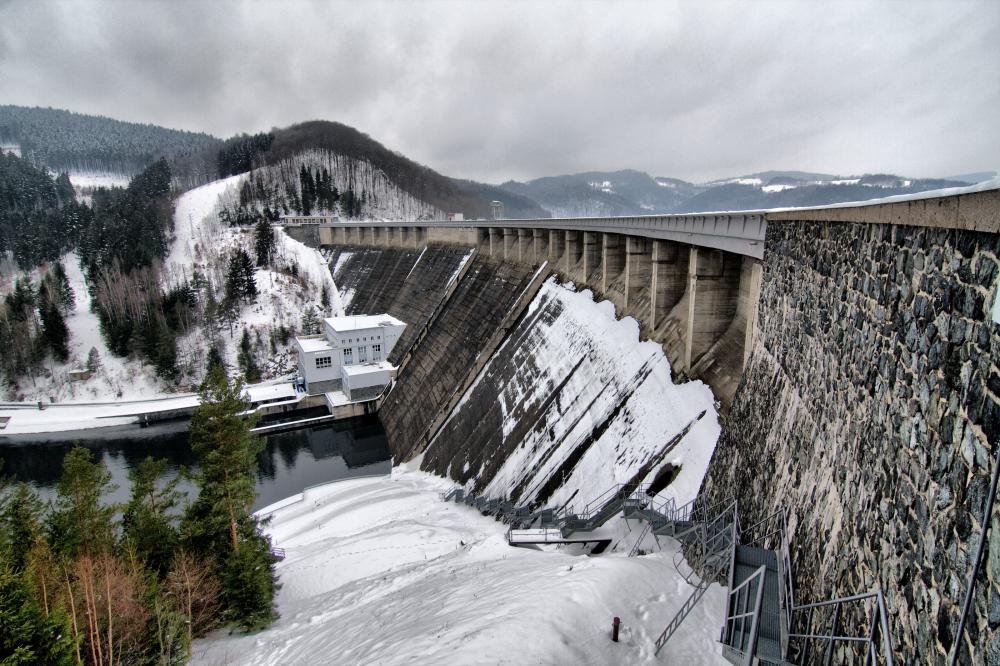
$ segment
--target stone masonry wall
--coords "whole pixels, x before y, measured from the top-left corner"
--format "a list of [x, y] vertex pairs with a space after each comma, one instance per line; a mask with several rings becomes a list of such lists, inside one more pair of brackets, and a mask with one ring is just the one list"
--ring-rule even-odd
[[[889, 606], [893, 645], [900, 663], [943, 663], [954, 642], [959, 613], [979, 535], [995, 449], [1000, 443], [1000, 330], [990, 313], [997, 292], [1000, 237], [996, 234], [895, 225], [792, 221], [769, 224], [756, 340], [703, 489], [716, 500], [735, 492], [744, 522], [759, 519], [783, 505], [789, 508], [797, 604], [862, 592], [881, 584]], [[961, 663], [1000, 664], [1000, 514], [993, 512], [987, 563], [980, 573]]]

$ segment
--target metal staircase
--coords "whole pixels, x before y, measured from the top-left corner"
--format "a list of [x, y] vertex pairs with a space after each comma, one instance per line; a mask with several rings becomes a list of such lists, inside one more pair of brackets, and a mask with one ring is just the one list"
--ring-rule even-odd
[[729, 499], [713, 505], [696, 500], [677, 508], [672, 499], [660, 503], [646, 494], [647, 486], [619, 483], [589, 503], [580, 511], [524, 505], [480, 497], [458, 488], [441, 496], [443, 500], [463, 503], [510, 525], [506, 536], [511, 546], [533, 543], [599, 543], [592, 553], [600, 552], [611, 540], [596, 531], [619, 512], [627, 519], [644, 521], [645, 526], [629, 555], [636, 556], [645, 535], [668, 536], [680, 541], [683, 547], [673, 558], [678, 572], [694, 589], [655, 641], [657, 655], [715, 581], [729, 588], [721, 640], [724, 658], [736, 666], [786, 666], [790, 664], [812, 664], [853, 663], [894, 665], [885, 600], [880, 588], [861, 594], [801, 605], [795, 603], [786, 513], [783, 508], [747, 528], [741, 528], [737, 501]]
[[580, 543], [595, 542], [604, 547], [611, 541], [607, 538], [591, 538], [588, 534], [595, 531], [627, 506], [642, 509], [647, 501], [643, 499], [645, 487], [634, 484], [618, 484], [590, 502], [579, 512], [558, 508], [541, 508], [528, 505], [519, 506], [507, 501], [484, 498], [457, 488], [440, 496], [444, 500], [465, 504], [510, 525], [507, 534], [508, 544], [521, 545], [543, 543]]
[[[785, 666], [789, 664], [831, 664], [836, 651], [838, 662], [894, 665], [884, 598], [880, 589], [853, 596], [797, 606], [795, 602], [785, 513], [783, 509], [746, 528], [740, 528], [736, 501], [713, 506], [700, 505], [697, 501], [676, 509], [668, 503], [625, 509], [625, 518], [643, 520], [648, 524], [630, 555], [635, 555], [643, 536], [649, 533], [671, 535], [685, 546], [674, 558], [675, 567], [695, 588], [656, 640], [657, 655], [714, 582], [729, 583], [726, 615], [720, 639], [725, 659], [738, 666]], [[854, 628], [846, 626], [846, 617], [853, 618]], [[864, 626], [858, 625], [858, 617], [863, 618]]]

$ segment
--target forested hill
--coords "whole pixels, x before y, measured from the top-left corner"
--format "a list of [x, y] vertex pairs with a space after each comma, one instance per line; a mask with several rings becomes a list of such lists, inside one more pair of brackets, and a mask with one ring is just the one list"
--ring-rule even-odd
[[[128, 176], [138, 173], [162, 157], [173, 165], [183, 161], [187, 167], [181, 171], [192, 170], [200, 155], [216, 150], [222, 141], [207, 134], [168, 129], [154, 125], [128, 122], [49, 108], [0, 105], [0, 143], [19, 147], [21, 155], [34, 163], [56, 171], [95, 171], [116, 173]], [[202, 174], [210, 179], [214, 174]]]
[[347, 158], [366, 161], [379, 170], [396, 186], [411, 196], [443, 212], [462, 212], [468, 217], [489, 217], [491, 200], [504, 201], [506, 216], [511, 218], [548, 217], [548, 213], [531, 199], [495, 186], [447, 177], [400, 154], [390, 150], [367, 135], [341, 123], [326, 121], [309, 121], [273, 131], [273, 140], [266, 152], [259, 153], [258, 164], [276, 165], [308, 150], [327, 151]]

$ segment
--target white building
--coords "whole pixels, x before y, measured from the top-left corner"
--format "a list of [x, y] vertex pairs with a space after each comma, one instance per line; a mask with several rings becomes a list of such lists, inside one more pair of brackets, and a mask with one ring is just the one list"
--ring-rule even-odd
[[386, 360], [407, 324], [387, 314], [336, 317], [323, 319], [323, 334], [296, 337], [299, 362], [299, 371], [308, 392], [314, 394], [340, 390], [351, 400], [365, 399], [368, 393], [376, 393], [392, 381], [396, 369]]

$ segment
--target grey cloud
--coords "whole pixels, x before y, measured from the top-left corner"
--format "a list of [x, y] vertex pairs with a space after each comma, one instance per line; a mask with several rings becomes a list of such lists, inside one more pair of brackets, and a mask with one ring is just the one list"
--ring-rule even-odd
[[0, 2], [0, 102], [46, 105], [228, 136], [319, 117], [349, 123], [404, 154], [451, 175], [495, 181], [593, 169], [637, 168], [661, 175], [700, 180], [777, 167], [837, 172], [892, 171], [918, 177], [997, 168], [1000, 136], [994, 113], [1000, 104], [1000, 60], [994, 44], [1000, 29], [1000, 3], [984, 2], [758, 2], [638, 2], [620, 3], [432, 2], [346, 3], [314, 2]]

